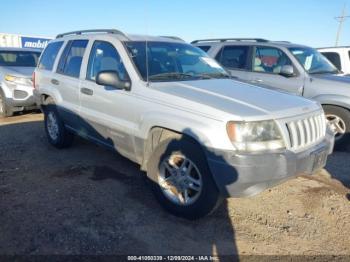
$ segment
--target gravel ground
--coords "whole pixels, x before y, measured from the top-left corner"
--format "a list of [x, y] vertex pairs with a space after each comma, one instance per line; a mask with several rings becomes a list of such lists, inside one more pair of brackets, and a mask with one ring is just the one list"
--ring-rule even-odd
[[105, 149], [77, 138], [73, 147], [65, 150], [56, 150], [47, 143], [44, 132], [41, 114], [27, 114], [0, 121], [0, 254], [151, 254], [155, 255], [164, 254], [214, 254], [218, 255], [237, 254], [310, 255], [350, 255], [350, 153], [336, 153], [332, 155], [326, 168], [313, 176], [301, 176], [251, 198], [227, 200], [216, 213], [199, 221], [191, 222], [174, 217], [162, 210], [151, 194], [145, 176], [135, 164]]

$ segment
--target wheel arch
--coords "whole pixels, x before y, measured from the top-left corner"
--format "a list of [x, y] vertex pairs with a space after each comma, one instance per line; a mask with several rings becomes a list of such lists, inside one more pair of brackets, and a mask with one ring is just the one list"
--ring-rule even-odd
[[315, 100], [321, 104], [323, 106], [334, 106], [341, 107], [345, 109], [350, 110], [350, 97], [343, 96], [337, 95], [320, 95], [312, 98], [311, 99]]
[[185, 129], [182, 131], [175, 130], [170, 128], [166, 128], [161, 126], [155, 126], [151, 127], [148, 133], [147, 139], [145, 140], [142, 160], [141, 163], [141, 170], [146, 171], [148, 162], [155, 148], [162, 142], [170, 138], [179, 140], [184, 138], [189, 140], [196, 144], [204, 153], [204, 146], [196, 134], [189, 129]]

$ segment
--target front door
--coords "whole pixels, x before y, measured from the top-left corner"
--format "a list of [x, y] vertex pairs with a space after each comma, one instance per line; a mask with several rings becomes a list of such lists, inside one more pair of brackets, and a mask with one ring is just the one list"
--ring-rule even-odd
[[252, 73], [250, 73], [249, 81], [254, 84], [261, 85], [265, 87], [270, 87], [273, 89], [279, 89], [298, 95], [302, 95], [303, 91], [304, 83], [304, 76], [298, 72], [294, 66], [295, 75], [290, 77], [280, 75], [281, 69], [284, 65], [289, 65], [293, 66], [292, 62], [288, 56], [281, 50], [277, 48], [272, 47], [260, 46], [256, 46], [253, 51], [252, 68]]
[[97, 85], [95, 81], [98, 73], [102, 71], [111, 70], [117, 72], [121, 80], [130, 80], [121, 58], [117, 50], [113, 44], [109, 42], [97, 40], [93, 43], [89, 57], [86, 73], [86, 80], [82, 81], [80, 89], [80, 98], [81, 104], [80, 115], [86, 122], [85, 126], [87, 135], [92, 139], [99, 143], [106, 145], [116, 150], [120, 153], [130, 158], [134, 156], [133, 136], [135, 128], [135, 111], [132, 110], [133, 104], [133, 99], [129, 91], [117, 89], [112, 87]]

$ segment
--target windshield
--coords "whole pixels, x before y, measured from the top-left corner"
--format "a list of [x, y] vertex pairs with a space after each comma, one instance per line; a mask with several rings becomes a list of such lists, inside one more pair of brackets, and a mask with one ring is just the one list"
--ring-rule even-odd
[[297, 47], [299, 48], [289, 48], [292, 53], [301, 64], [308, 73], [312, 74], [339, 73], [338, 69], [325, 57], [316, 50], [311, 48], [301, 48]]
[[[145, 81], [149, 80], [154, 82], [165, 81], [181, 81], [197, 79], [226, 78], [230, 78], [229, 74], [214, 60], [208, 56], [205, 52], [200, 49], [184, 43], [160, 42], [147, 42], [147, 55], [146, 52], [146, 41], [141, 41], [139, 42], [126, 42], [126, 46], [130, 55], [140, 74]], [[146, 64], [146, 59], [149, 62]]]
[[36, 67], [40, 54], [39, 52], [21, 51], [0, 51], [0, 66], [6, 66], [27, 67]]

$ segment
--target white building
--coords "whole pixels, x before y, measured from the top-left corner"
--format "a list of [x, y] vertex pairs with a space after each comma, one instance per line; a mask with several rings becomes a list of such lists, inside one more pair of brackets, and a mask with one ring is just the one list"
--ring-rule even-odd
[[0, 47], [6, 47], [27, 48], [32, 48], [41, 49], [45, 48], [48, 43], [52, 38], [48, 37], [27, 36], [15, 34], [0, 33]]

